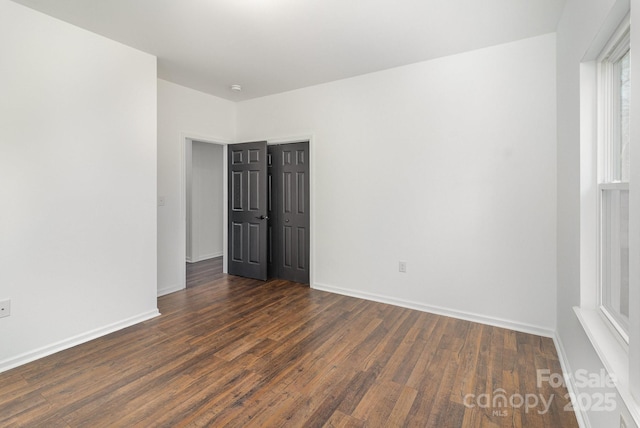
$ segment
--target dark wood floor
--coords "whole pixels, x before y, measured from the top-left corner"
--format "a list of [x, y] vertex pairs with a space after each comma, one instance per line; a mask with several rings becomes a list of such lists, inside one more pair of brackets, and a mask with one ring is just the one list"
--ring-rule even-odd
[[223, 271], [223, 257], [218, 257], [194, 263], [186, 263], [186, 287], [188, 288], [211, 282], [222, 277]]
[[[218, 279], [159, 298], [160, 317], [0, 374], [0, 426], [59, 427], [253, 426], [330, 427], [577, 427], [574, 413], [564, 410], [566, 389], [537, 386], [536, 369], [547, 369], [560, 373], [556, 352], [551, 339], [314, 290], [298, 284], [276, 280], [265, 283], [220, 274]], [[535, 408], [478, 406], [488, 403], [480, 394], [488, 394], [489, 403], [501, 392], [508, 398], [535, 394], [552, 400], [550, 410], [545, 413], [542, 403]]]

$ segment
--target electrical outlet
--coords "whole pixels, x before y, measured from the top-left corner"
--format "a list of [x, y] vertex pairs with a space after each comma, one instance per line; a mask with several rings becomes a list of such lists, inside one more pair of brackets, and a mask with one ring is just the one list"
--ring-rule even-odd
[[4, 301], [0, 301], [0, 318], [10, 316], [11, 302], [11, 300], [2, 300]]
[[399, 272], [404, 273], [408, 272], [407, 271], [407, 263], [403, 261], [400, 261], [399, 264]]

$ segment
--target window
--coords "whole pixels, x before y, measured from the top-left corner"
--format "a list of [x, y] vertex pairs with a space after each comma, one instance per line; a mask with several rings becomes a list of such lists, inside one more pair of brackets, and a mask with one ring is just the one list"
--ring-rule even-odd
[[628, 25], [623, 25], [614, 35], [598, 60], [597, 78], [598, 88], [598, 193], [599, 221], [599, 307], [606, 319], [625, 342], [629, 342], [629, 176], [630, 167], [629, 146], [630, 64], [630, 37]]
[[[640, 147], [630, 147], [630, 129], [635, 132], [639, 122], [630, 118], [638, 116], [638, 110], [629, 106], [640, 98], [631, 94], [631, 83], [630, 14], [628, 2], [619, 2], [605, 20], [580, 63], [580, 306], [573, 309], [608, 373], [613, 377], [619, 395], [635, 422], [640, 427], [640, 366], [636, 363], [640, 350], [640, 300], [636, 296], [640, 295], [640, 259], [633, 254], [640, 254], [640, 173]], [[637, 80], [632, 88], [635, 95], [638, 91]]]

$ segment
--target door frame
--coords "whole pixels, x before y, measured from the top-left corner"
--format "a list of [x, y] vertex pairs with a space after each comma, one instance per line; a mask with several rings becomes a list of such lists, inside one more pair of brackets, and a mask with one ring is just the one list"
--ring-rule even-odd
[[[316, 159], [315, 148], [315, 136], [311, 133], [285, 137], [257, 138], [245, 138], [237, 141], [233, 141], [213, 136], [206, 136], [194, 133], [180, 132], [180, 139], [180, 228], [179, 232], [180, 236], [179, 261], [181, 268], [180, 289], [186, 288], [186, 148], [187, 142], [196, 141], [223, 146], [223, 161], [228, 158], [228, 145], [245, 141], [267, 141], [267, 145], [273, 145], [304, 142], [309, 142], [310, 172], [309, 176], [310, 196], [310, 223], [309, 254], [310, 258], [309, 283], [310, 288], [315, 288], [315, 259], [316, 255], [315, 246], [316, 239], [315, 214], [316, 199], [315, 184]], [[228, 273], [228, 211], [224, 208], [223, 213], [223, 273]], [[228, 167], [227, 162], [223, 162], [223, 206], [228, 208]]]
[[224, 208], [223, 213], [223, 229], [222, 233], [223, 241], [223, 272], [227, 274], [227, 247], [228, 233], [227, 235], [228, 214], [226, 208], [228, 204], [227, 178], [228, 170], [226, 161], [227, 155], [228, 145], [234, 142], [220, 138], [191, 133], [181, 132], [180, 138], [180, 227], [178, 232], [180, 235], [179, 261], [181, 274], [180, 279], [180, 289], [186, 288], [186, 234], [187, 230], [186, 207], [186, 158], [187, 144], [191, 144], [194, 141], [222, 146], [223, 150], [222, 156], [223, 162], [223, 198], [222, 203]]

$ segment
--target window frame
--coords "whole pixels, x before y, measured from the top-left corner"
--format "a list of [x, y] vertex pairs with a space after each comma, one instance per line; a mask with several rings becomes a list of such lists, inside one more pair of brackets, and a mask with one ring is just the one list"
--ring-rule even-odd
[[[599, 274], [598, 283], [598, 309], [606, 322], [618, 339], [623, 341], [623, 346], [627, 347], [629, 343], [629, 322], [620, 319], [618, 315], [610, 311], [606, 304], [605, 287], [611, 285], [607, 283], [609, 275], [606, 271], [604, 258], [612, 256], [605, 253], [604, 249], [619, 247], [616, 236], [609, 237], [604, 230], [604, 223], [602, 217], [604, 212], [603, 207], [604, 192], [614, 190], [629, 191], [629, 183], [602, 183], [598, 185], [598, 193], [599, 219], [598, 223], [599, 231], [599, 259], [598, 270]], [[612, 216], [614, 225], [618, 222], [619, 216], [619, 210], [618, 215], [614, 212]], [[619, 253], [612, 257], [614, 261], [610, 264], [619, 264]]]
[[[630, 51], [630, 20], [628, 14], [613, 33], [596, 60], [597, 110], [597, 208], [597, 282], [597, 292], [596, 299], [598, 312], [627, 352], [629, 341], [629, 324], [606, 307], [606, 287], [610, 287], [610, 278], [605, 259], [613, 258], [611, 265], [619, 264], [619, 254], [609, 254], [606, 250], [616, 246], [617, 236], [608, 236], [604, 223], [603, 199], [606, 191], [629, 191], [629, 181], [622, 181], [620, 133], [620, 82], [618, 78], [620, 71], [620, 62]], [[614, 224], [620, 217], [619, 206], [615, 206], [611, 217]]]

